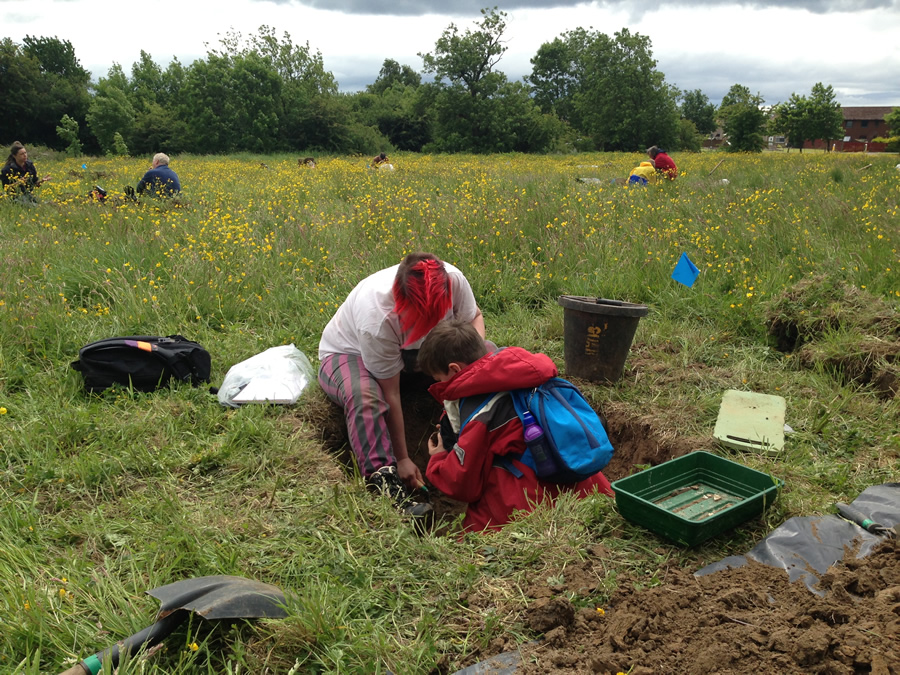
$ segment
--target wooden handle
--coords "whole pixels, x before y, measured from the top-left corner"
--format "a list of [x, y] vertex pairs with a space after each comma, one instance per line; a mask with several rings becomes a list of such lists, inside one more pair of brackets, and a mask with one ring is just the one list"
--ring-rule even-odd
[[89, 675], [88, 671], [86, 671], [80, 663], [71, 668], [59, 674], [62, 675]]

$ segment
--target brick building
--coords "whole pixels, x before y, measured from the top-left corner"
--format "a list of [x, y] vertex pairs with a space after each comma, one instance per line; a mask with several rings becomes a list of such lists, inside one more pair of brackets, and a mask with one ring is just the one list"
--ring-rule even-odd
[[805, 148], [825, 149], [833, 147], [838, 152], [880, 152], [884, 150], [884, 143], [873, 143], [872, 139], [879, 137], [887, 137], [890, 133], [885, 120], [886, 116], [892, 111], [894, 107], [842, 107], [843, 121], [843, 137], [835, 139], [808, 141], [804, 144]]

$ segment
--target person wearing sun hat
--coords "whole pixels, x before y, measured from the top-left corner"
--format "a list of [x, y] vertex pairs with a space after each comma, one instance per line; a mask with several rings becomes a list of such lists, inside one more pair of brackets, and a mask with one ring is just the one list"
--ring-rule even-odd
[[419, 252], [407, 255], [400, 264], [378, 271], [359, 282], [338, 309], [323, 331], [319, 346], [319, 382], [327, 396], [344, 410], [351, 449], [362, 476], [370, 490], [388, 494], [403, 511], [415, 516], [431, 510], [429, 504], [409, 503], [410, 490], [424, 485], [422, 473], [409, 456], [400, 396], [400, 374], [414, 371], [419, 346], [429, 332], [443, 319], [453, 318], [471, 323], [483, 338], [485, 333], [484, 320], [469, 283], [461, 271], [430, 253]]

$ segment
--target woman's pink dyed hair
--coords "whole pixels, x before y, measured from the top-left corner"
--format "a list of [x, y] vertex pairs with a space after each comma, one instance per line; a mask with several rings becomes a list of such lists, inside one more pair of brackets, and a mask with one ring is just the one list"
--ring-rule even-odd
[[394, 310], [399, 317], [402, 330], [407, 336], [404, 346], [415, 342], [426, 335], [446, 314], [452, 306], [452, 293], [447, 273], [442, 262], [431, 253], [413, 253], [406, 256], [400, 265], [393, 286], [393, 294], [395, 302]]

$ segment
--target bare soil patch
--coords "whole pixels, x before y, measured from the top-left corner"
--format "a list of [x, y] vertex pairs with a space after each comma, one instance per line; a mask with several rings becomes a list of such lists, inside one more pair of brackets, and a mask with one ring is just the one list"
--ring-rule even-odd
[[575, 609], [568, 597], [591, 592], [583, 578], [597, 577], [591, 568], [603, 561], [587, 561], [580, 570], [567, 570], [559, 576], [567, 581], [563, 587], [536, 586], [528, 591], [533, 600], [525, 613], [525, 623], [544, 638], [520, 647], [523, 658], [517, 674], [563, 673], [719, 673], [723, 675], [743, 673], [876, 673], [888, 675], [900, 672], [900, 548], [890, 540], [869, 557], [858, 561], [851, 551], [823, 576], [819, 585], [826, 595], [820, 598], [800, 582], [790, 583], [785, 571], [751, 562], [748, 566], [700, 577], [679, 569], [670, 569], [658, 587], [638, 591], [624, 578], [606, 607]]

